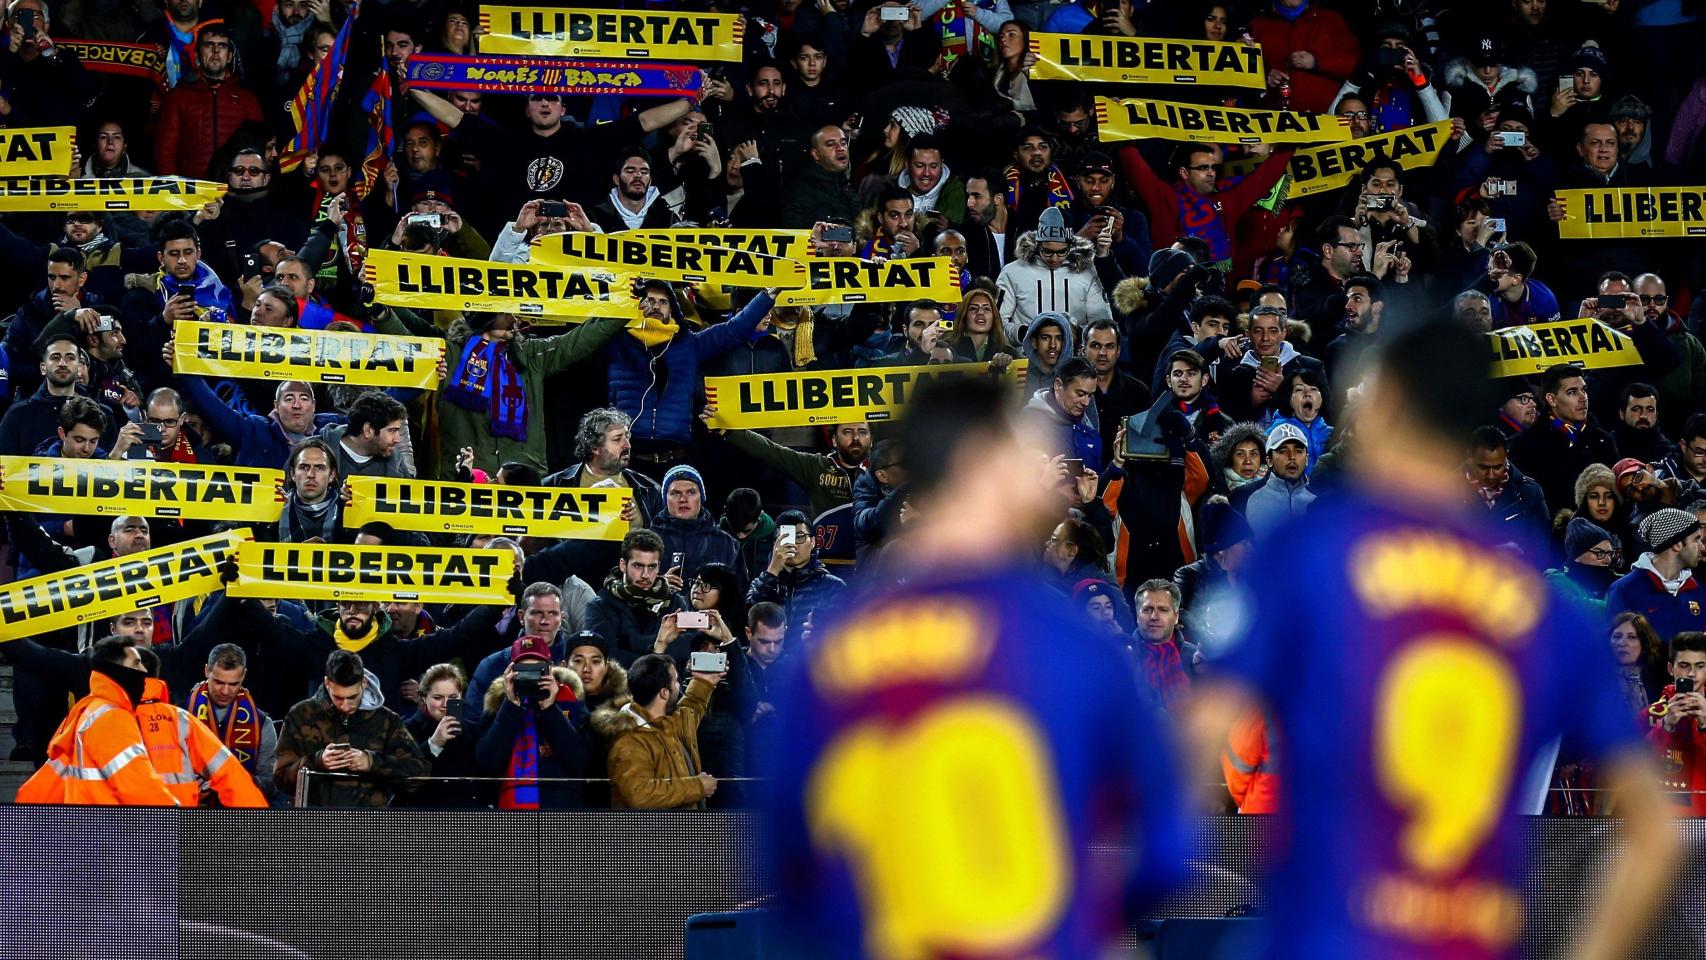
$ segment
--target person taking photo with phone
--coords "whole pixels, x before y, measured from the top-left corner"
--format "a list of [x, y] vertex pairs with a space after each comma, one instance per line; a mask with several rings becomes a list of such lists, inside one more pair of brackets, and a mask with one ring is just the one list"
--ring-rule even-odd
[[479, 735], [475, 753], [482, 775], [500, 778], [496, 808], [512, 810], [541, 809], [579, 809], [583, 804], [585, 788], [578, 778], [586, 777], [592, 742], [587, 711], [578, 696], [579, 679], [571, 669], [552, 667], [549, 640], [537, 635], [522, 635], [511, 644], [509, 669], [485, 692], [491, 721]]
[[[463, 718], [473, 715], [465, 709], [466, 680], [462, 670], [453, 663], [441, 663], [428, 668], [419, 679], [417, 711], [407, 718], [405, 725], [431, 763], [430, 777], [439, 778], [479, 777], [481, 772], [475, 757], [475, 731]], [[492, 805], [493, 791], [489, 783], [468, 780], [434, 779], [406, 798], [407, 806], [442, 808], [483, 808]]]
[[787, 639], [791, 643], [799, 643], [813, 612], [827, 614], [837, 609], [847, 592], [847, 583], [830, 572], [817, 555], [813, 529], [807, 517], [800, 511], [788, 510], [776, 517], [777, 533], [770, 562], [753, 580], [745, 596], [748, 605], [764, 602], [773, 603], [783, 608], [789, 626]]
[[1706, 682], [1706, 633], [1690, 631], [1676, 634], [1670, 641], [1669, 671], [1674, 681], [1664, 688], [1659, 699], [1648, 708], [1648, 717], [1651, 723], [1646, 739], [1658, 752], [1662, 774], [1662, 788], [1669, 792], [1679, 808], [1686, 807], [1691, 816], [1706, 816], [1706, 697], [1700, 690]]
[[684, 692], [674, 659], [652, 653], [635, 661], [627, 677], [633, 700], [612, 713], [601, 712], [599, 733], [612, 743], [608, 757], [612, 807], [648, 809], [704, 809], [705, 801], [718, 791], [717, 778], [703, 769], [697, 736], [700, 724], [707, 712], [711, 693], [728, 672], [696, 672]]

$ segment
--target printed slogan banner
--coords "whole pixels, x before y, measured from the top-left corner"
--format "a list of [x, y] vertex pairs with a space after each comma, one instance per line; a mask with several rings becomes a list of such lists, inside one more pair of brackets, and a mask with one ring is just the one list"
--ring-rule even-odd
[[1266, 73], [1260, 47], [1238, 43], [1135, 37], [1034, 33], [1030, 34], [1030, 50], [1039, 58], [1029, 73], [1031, 80], [1065, 80], [1200, 85], [1265, 89]]
[[1561, 239], [1636, 238], [1672, 238], [1706, 236], [1706, 212], [1703, 208], [1706, 187], [1637, 187], [1558, 190], [1554, 195], [1564, 206], [1566, 218], [1558, 223]]
[[1367, 163], [1380, 156], [1402, 163], [1406, 173], [1433, 166], [1450, 142], [1451, 121], [1447, 120], [1336, 144], [1301, 149], [1294, 153], [1288, 168], [1289, 182], [1287, 198], [1294, 199], [1336, 190], [1351, 183]]
[[409, 55], [406, 78], [411, 86], [432, 90], [475, 91], [498, 94], [544, 94], [577, 95], [619, 94], [645, 96], [697, 96], [703, 82], [700, 69], [686, 65], [617, 63], [529, 57], [474, 56], [417, 53]]
[[227, 184], [167, 177], [75, 178], [57, 176], [0, 176], [0, 211], [27, 211], [196, 210], [223, 197], [227, 191]]
[[55, 47], [75, 53], [85, 70], [149, 80], [164, 87], [166, 75], [166, 57], [159, 48], [151, 44], [128, 43], [79, 39], [57, 39], [53, 41]]
[[71, 126], [0, 129], [0, 169], [9, 174], [23, 175], [48, 174], [67, 175], [72, 173], [72, 150], [75, 143], [76, 129]]
[[370, 249], [363, 268], [364, 279], [374, 287], [376, 302], [398, 306], [456, 310], [495, 311], [533, 318], [639, 317], [637, 305], [631, 294], [629, 277], [607, 270], [539, 264], [515, 264]]
[[539, 263], [603, 267], [666, 280], [694, 283], [713, 283], [738, 287], [776, 287], [795, 289], [806, 286], [807, 268], [798, 261], [773, 257], [737, 249], [700, 245], [677, 239], [634, 237], [626, 233], [609, 235], [589, 232], [570, 232], [544, 235], [533, 241], [532, 262]]
[[270, 523], [279, 520], [284, 499], [281, 489], [284, 477], [282, 470], [133, 460], [43, 458], [0, 456], [0, 510], [36, 513], [77, 514]]
[[1352, 138], [1347, 119], [1329, 115], [1307, 114], [1288, 111], [1259, 110], [1155, 101], [1096, 97], [1095, 108], [1099, 124], [1099, 139], [1104, 141], [1157, 138], [1212, 143], [1312, 143], [1345, 141]]
[[100, 620], [126, 612], [153, 607], [212, 592], [222, 586], [218, 568], [251, 535], [247, 527], [221, 533], [4, 585], [0, 590], [0, 642], [35, 635]]
[[183, 320], [177, 324], [174, 339], [173, 372], [281, 381], [288, 380], [384, 387], [437, 389], [437, 365], [443, 354], [443, 340], [362, 333], [263, 327]]
[[514, 569], [514, 552], [508, 549], [479, 550], [309, 544], [249, 543], [242, 544], [236, 551], [238, 578], [227, 588], [230, 596], [243, 597], [315, 600], [354, 600], [478, 604], [506, 604], [514, 602], [509, 585]]
[[1575, 319], [1501, 329], [1487, 334], [1495, 355], [1492, 376], [1497, 378], [1535, 375], [1559, 363], [1575, 363], [1589, 369], [1597, 369], [1637, 365], [1643, 362], [1631, 338], [1594, 318]]
[[355, 529], [370, 521], [384, 521], [396, 529], [426, 532], [526, 535], [583, 540], [622, 540], [630, 525], [620, 517], [626, 503], [632, 499], [632, 490], [621, 488], [520, 487], [353, 476], [347, 482], [353, 499], [344, 512], [344, 526]]
[[[718, 408], [706, 424], [717, 429], [755, 429], [892, 420], [900, 415], [911, 393], [934, 379], [988, 376], [992, 372], [989, 363], [950, 364], [715, 377], [704, 378], [708, 405]], [[1023, 384], [1026, 373], [1026, 360], [1012, 362], [1002, 376], [1011, 383]]]
[[593, 10], [542, 8], [499, 5], [481, 5], [480, 18], [484, 35], [480, 41], [481, 53], [616, 59], [656, 59], [690, 61], [741, 61], [745, 18], [735, 14], [673, 12], [659, 9], [629, 10]]
[[958, 270], [947, 257], [910, 258], [878, 262], [856, 258], [827, 257], [807, 259], [809, 288], [784, 291], [777, 297], [776, 306], [783, 306], [874, 302], [906, 302], [922, 298], [944, 303], [957, 303], [961, 295]]
[[802, 229], [754, 229], [750, 230], [703, 228], [669, 228], [623, 231], [616, 235], [628, 239], [661, 239], [704, 246], [713, 246], [745, 251], [767, 256], [791, 259], [799, 259], [809, 256], [811, 231]]

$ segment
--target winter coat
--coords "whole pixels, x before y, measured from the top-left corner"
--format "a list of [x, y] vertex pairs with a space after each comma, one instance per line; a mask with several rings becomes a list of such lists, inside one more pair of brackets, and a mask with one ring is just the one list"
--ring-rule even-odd
[[1241, 599], [1232, 589], [1229, 574], [1210, 556], [1203, 556], [1194, 562], [1181, 567], [1173, 573], [1173, 580], [1180, 591], [1180, 621], [1186, 638], [1213, 653], [1218, 652], [1222, 641], [1230, 640], [1229, 631], [1236, 629]]
[[[1702, 731], [1700, 721], [1691, 719], [1679, 721], [1674, 730], [1666, 731], [1661, 719], [1649, 714], [1646, 719], [1652, 724], [1645, 737], [1659, 757], [1661, 770], [1661, 788], [1670, 793], [1679, 812], [1686, 805], [1691, 816], [1706, 817], [1706, 732]], [[1659, 699], [1663, 702], [1676, 694], [1673, 682], [1665, 686]]]
[[663, 563], [666, 570], [676, 566], [675, 555], [680, 554], [681, 577], [689, 583], [700, 568], [709, 563], [720, 563], [731, 569], [742, 582], [749, 578], [738, 540], [720, 529], [711, 515], [702, 508], [699, 515], [691, 519], [681, 519], [667, 514], [654, 519], [650, 527], [664, 542]]
[[1694, 334], [1690, 333], [1679, 317], [1668, 312], [1658, 319], [1677, 351], [1680, 361], [1677, 367], [1654, 383], [1659, 395], [1660, 426], [1668, 437], [1681, 437], [1686, 421], [1692, 413], [1706, 408], [1706, 347]]
[[[68, 397], [49, 395], [44, 382], [33, 394], [12, 404], [0, 420], [0, 455], [13, 456], [33, 456], [38, 446], [47, 440], [56, 436], [59, 413]], [[83, 387], [77, 387], [77, 395], [87, 395]]]
[[192, 179], [206, 179], [214, 152], [225, 144], [243, 122], [264, 120], [263, 114], [256, 97], [232, 78], [211, 85], [198, 76], [193, 80], [181, 83], [166, 95], [161, 105], [155, 143], [155, 170], [162, 175], [177, 175]]
[[1652, 566], [1650, 552], [1639, 557], [1630, 570], [1611, 585], [1606, 595], [1606, 611], [1611, 617], [1630, 610], [1645, 616], [1659, 637], [1666, 641], [1681, 632], [1706, 630], [1706, 595], [1695, 576], [1688, 575], [1674, 595], [1668, 591]]
[[1036, 390], [1024, 408], [1025, 415], [1041, 424], [1054, 438], [1054, 443], [1045, 451], [1051, 455], [1059, 455], [1078, 460], [1100, 474], [1104, 465], [1104, 455], [1100, 425], [1087, 414], [1071, 420], [1054, 399], [1053, 387]]
[[[788, 642], [798, 644], [807, 618], [818, 612], [829, 614], [837, 611], [848, 591], [845, 581], [831, 573], [819, 559], [814, 558], [808, 566], [799, 570], [785, 568], [780, 576], [773, 576], [766, 568], [753, 579], [745, 599], [749, 606], [761, 602], [770, 602], [782, 606], [786, 616]], [[813, 617], [815, 627], [823, 627], [824, 618]]]
[[[430, 775], [434, 777], [478, 777], [482, 775], [475, 756], [475, 747], [478, 731], [464, 721], [460, 734], [448, 741], [442, 751], [435, 754], [429, 740], [439, 725], [418, 709], [404, 723], [430, 764]], [[436, 808], [481, 808], [490, 806], [495, 793], [490, 784], [466, 781], [445, 781], [422, 784], [419, 790], [400, 798], [399, 805]]]
[[313, 807], [386, 807], [398, 792], [415, 789], [404, 779], [429, 775], [432, 766], [400, 716], [385, 707], [377, 678], [370, 673], [358, 709], [352, 714], [343, 714], [334, 707], [323, 684], [313, 695], [292, 707], [285, 719], [272, 776], [277, 789], [286, 796], [294, 796], [301, 771], [325, 772], [320, 753], [328, 744], [341, 743], [370, 753], [371, 769], [352, 777], [314, 776], [308, 789], [305, 805]]
[[1583, 469], [1594, 463], [1610, 466], [1619, 459], [1612, 437], [1589, 420], [1573, 439], [1551, 422], [1551, 418], [1542, 412], [1536, 423], [1509, 443], [1509, 459], [1525, 474], [1540, 484], [1551, 513], [1575, 505], [1574, 486]]
[[1092, 242], [1076, 235], [1071, 236], [1071, 250], [1060, 268], [1049, 267], [1042, 262], [1034, 232], [1027, 232], [1017, 240], [1015, 259], [1003, 267], [997, 280], [1001, 318], [1010, 341], [1018, 342], [1020, 330], [1029, 326], [1035, 316], [1043, 311], [1067, 314], [1080, 330], [1097, 319], [1112, 319], [1112, 314], [1095, 265], [1095, 248]]
[[[559, 700], [550, 708], [534, 710], [539, 753], [537, 774], [541, 778], [582, 778], [589, 775], [587, 768], [593, 745], [585, 706], [579, 703], [568, 683], [560, 686]], [[522, 729], [526, 711], [535, 708], [518, 706], [503, 696], [495, 713], [478, 737], [476, 751], [481, 773], [489, 777], [502, 777], [508, 773], [515, 742]], [[540, 782], [537, 787], [541, 809], [580, 809], [585, 797], [585, 787], [579, 782], [561, 783]], [[565, 695], [569, 698], [567, 703], [560, 702]]]
[[1469, 507], [1480, 506], [1491, 523], [1510, 534], [1510, 540], [1525, 548], [1531, 544], [1544, 542], [1550, 528], [1552, 512], [1548, 508], [1541, 486], [1513, 465], [1509, 467], [1509, 478], [1499, 496], [1490, 504], [1474, 489], [1466, 489], [1464, 503]]
[[851, 224], [857, 216], [859, 206], [856, 193], [846, 173], [837, 174], [828, 172], [815, 163], [806, 166], [786, 185], [785, 198], [781, 211], [780, 227], [794, 229], [809, 229], [818, 221], [834, 219]]
[[[1241, 359], [1235, 364], [1223, 356], [1214, 361], [1215, 386], [1214, 393], [1226, 414], [1237, 422], [1258, 422], [1269, 412], [1277, 408], [1278, 398], [1273, 396], [1259, 406], [1254, 403], [1250, 392], [1260, 363], [1252, 351], [1246, 350]], [[1281, 376], [1289, 376], [1298, 369], [1312, 369], [1317, 376], [1325, 379], [1325, 369], [1321, 361], [1298, 352], [1289, 341], [1282, 341], [1279, 359]]]
[[[1342, 84], [1360, 64], [1360, 47], [1357, 37], [1340, 14], [1313, 2], [1298, 18], [1287, 20], [1268, 9], [1251, 19], [1250, 34], [1262, 47], [1264, 62], [1272, 68], [1284, 71], [1290, 77], [1291, 95], [1287, 109], [1315, 113], [1326, 112]], [[1317, 64], [1309, 70], [1286, 66], [1289, 55], [1304, 50], [1314, 55]]]
[[[633, 525], [639, 527], [650, 527], [653, 518], [662, 516], [664, 512], [663, 495], [660, 485], [654, 480], [631, 469], [624, 469], [622, 476], [632, 494], [637, 514]], [[581, 487], [590, 485], [581, 479], [585, 463], [578, 463], [545, 477], [541, 483], [546, 486]]]
[[768, 293], [762, 292], [728, 320], [690, 333], [678, 302], [671, 304], [675, 322], [681, 327], [667, 343], [650, 348], [631, 335], [618, 335], [609, 345], [609, 382], [611, 403], [633, 419], [632, 433], [635, 440], [665, 441], [683, 446], [691, 442], [696, 396], [702, 389], [701, 368], [750, 340], [753, 332], [768, 314], [774, 301]]
[[1473, 64], [1467, 57], [1460, 57], [1448, 63], [1443, 73], [1443, 84], [1451, 91], [1468, 87], [1479, 87], [1490, 95], [1495, 102], [1502, 104], [1519, 104], [1532, 110], [1534, 106], [1532, 96], [1539, 88], [1538, 75], [1528, 66], [1501, 65], [1501, 73], [1491, 90], [1487, 89], [1477, 74]]
[[609, 646], [610, 658], [628, 669], [639, 657], [652, 653], [662, 615], [690, 608], [680, 595], [674, 595], [656, 612], [643, 608], [637, 608], [619, 599], [606, 586], [585, 609], [584, 628], [600, 635]]
[[695, 677], [683, 695], [676, 710], [656, 720], [647, 719], [632, 701], [618, 709], [601, 710], [593, 722], [601, 735], [612, 741], [608, 756], [612, 808], [675, 809], [701, 806], [707, 797], [697, 774], [703, 770], [697, 738], [698, 728], [709, 707], [709, 699], [714, 686], [708, 681]]
[[[50, 324], [60, 313], [45, 288], [29, 295], [19, 306], [5, 332], [4, 345], [13, 396], [27, 396], [35, 391], [43, 381], [39, 368], [41, 356], [36, 343]], [[85, 288], [79, 298], [83, 307], [92, 307], [104, 303], [100, 295]]]

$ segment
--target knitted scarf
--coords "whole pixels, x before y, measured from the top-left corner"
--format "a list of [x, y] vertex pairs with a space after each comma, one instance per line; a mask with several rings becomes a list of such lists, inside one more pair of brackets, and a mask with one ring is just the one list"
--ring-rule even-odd
[[1556, 417], [1551, 417], [1551, 428], [1564, 435], [1568, 445], [1573, 446], [1580, 438], [1585, 429], [1586, 424], [1572, 425]]
[[237, 697], [228, 709], [225, 721], [220, 723], [209, 695], [207, 682], [203, 681], [193, 688], [188, 700], [188, 710], [199, 720], [215, 731], [221, 741], [251, 774], [256, 773], [255, 764], [258, 758], [261, 740], [260, 711], [251, 693], [245, 688], [240, 688]]
[[280, 43], [277, 69], [281, 75], [287, 75], [295, 70], [300, 61], [302, 39], [315, 22], [314, 17], [306, 16], [295, 26], [285, 25], [278, 9], [275, 5], [272, 15], [272, 28]]
[[444, 396], [458, 406], [471, 411], [488, 411], [493, 436], [523, 441], [527, 439], [527, 398], [520, 372], [508, 354], [506, 341], [489, 340], [482, 336], [472, 336], [465, 345], [460, 359], [450, 378]]
[[359, 653], [380, 638], [381, 632], [377, 623], [370, 621], [368, 632], [358, 637], [351, 637], [343, 631], [341, 622], [334, 625], [332, 629], [332, 636], [336, 645], [339, 649]]
[[1173, 637], [1161, 643], [1143, 642], [1141, 646], [1142, 667], [1146, 680], [1159, 695], [1165, 708], [1170, 708], [1177, 702], [1189, 696], [1190, 680], [1184, 671], [1179, 644]]
[[205, 262], [197, 265], [194, 275], [188, 280], [179, 280], [168, 275], [162, 270], [156, 274], [157, 289], [161, 298], [161, 308], [176, 295], [187, 292], [192, 298], [195, 305], [196, 319], [208, 322], [227, 322], [232, 305], [231, 292]]
[[[1051, 165], [1046, 174], [1046, 185], [1048, 192], [1048, 205], [1060, 208], [1064, 212], [1070, 208], [1074, 195], [1070, 182], [1058, 166]], [[1006, 192], [1007, 208], [1011, 211], [1018, 211], [1023, 187], [1021, 174], [1016, 166], [1009, 166], [1005, 171], [1007, 183]]]
[[[815, 332], [815, 313], [808, 312], [805, 318], [790, 324], [772, 316], [771, 325], [778, 331], [788, 333], [792, 341], [791, 346], [792, 362], [795, 369], [804, 369], [814, 364], [817, 360], [813, 343]], [[786, 342], [786, 338], [782, 338], [779, 332], [778, 337]]]
[[617, 600], [631, 607], [642, 608], [655, 615], [659, 613], [671, 600], [673, 596], [666, 581], [661, 577], [656, 580], [650, 590], [641, 592], [635, 589], [627, 582], [620, 572], [614, 572], [606, 579], [604, 586]]
[[279, 537], [282, 542], [301, 543], [316, 537], [330, 542], [341, 524], [341, 509], [338, 490], [333, 489], [320, 503], [310, 504], [302, 503], [293, 493], [288, 497], [285, 509], [279, 523]]
[[1503, 479], [1494, 484], [1484, 484], [1469, 475], [1466, 470], [1466, 477], [1469, 481], [1470, 485], [1480, 496], [1485, 506], [1489, 509], [1493, 507], [1508, 485], [1511, 476], [1508, 471], [1503, 475]]
[[1216, 415], [1223, 412], [1215, 399], [1207, 397], [1199, 396], [1198, 401], [1177, 401], [1175, 405], [1180, 412], [1188, 417], [1193, 417], [1199, 414]]
[[196, 29], [181, 31], [167, 18], [166, 24], [171, 39], [166, 53], [165, 78], [167, 89], [175, 87], [184, 75], [186, 66], [192, 72], [195, 68]]
[[514, 742], [505, 775], [506, 779], [500, 791], [498, 809], [540, 809], [538, 777], [539, 773], [539, 740], [535, 717], [532, 709], [524, 709], [522, 724]]

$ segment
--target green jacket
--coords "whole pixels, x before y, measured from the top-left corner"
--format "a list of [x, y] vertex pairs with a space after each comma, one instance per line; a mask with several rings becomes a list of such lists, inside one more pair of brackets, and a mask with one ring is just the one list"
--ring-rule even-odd
[[813, 517], [818, 516], [835, 507], [852, 503], [853, 484], [860, 471], [859, 466], [845, 467], [832, 455], [803, 453], [781, 445], [757, 433], [741, 430], [730, 430], [725, 438], [741, 452], [769, 466], [798, 483], [808, 491]]

